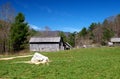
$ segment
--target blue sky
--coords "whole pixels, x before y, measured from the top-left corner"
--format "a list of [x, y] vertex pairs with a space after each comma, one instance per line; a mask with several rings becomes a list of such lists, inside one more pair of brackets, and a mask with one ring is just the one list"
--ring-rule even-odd
[[51, 28], [51, 30], [59, 30], [69, 32], [79, 31], [78, 32], [84, 27], [88, 27], [92, 22], [103, 22], [104, 19], [110, 16], [111, 16], [115, 15], [120, 14], [120, 0], [0, 0], [0, 5], [5, 3], [6, 2], [10, 2], [17, 12], [21, 12], [25, 15], [26, 19], [30, 26], [38, 30], [43, 30], [45, 26], [47, 26]]

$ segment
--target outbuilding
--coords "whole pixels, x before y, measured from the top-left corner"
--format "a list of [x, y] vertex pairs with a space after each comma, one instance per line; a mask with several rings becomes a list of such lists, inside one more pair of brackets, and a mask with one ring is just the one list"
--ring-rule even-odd
[[119, 46], [118, 45], [120, 46], [120, 38], [111, 38], [111, 40], [110, 40], [113, 44], [113, 45], [117, 46], [115, 45]]
[[62, 37], [31, 37], [29, 42], [30, 46], [30, 51], [35, 51], [44, 52], [48, 52], [55, 51], [64, 50], [64, 46], [65, 48], [64, 43]]

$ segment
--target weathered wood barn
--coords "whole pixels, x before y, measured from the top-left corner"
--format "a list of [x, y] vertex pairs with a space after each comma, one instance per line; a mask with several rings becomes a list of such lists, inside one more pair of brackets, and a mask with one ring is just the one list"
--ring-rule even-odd
[[43, 51], [47, 52], [54, 51], [64, 50], [64, 43], [62, 38], [60, 37], [31, 37], [30, 42], [29, 40], [30, 46], [30, 51], [38, 51], [43, 52]]
[[120, 47], [120, 38], [111, 38], [111, 40], [110, 40], [113, 44], [114, 46], [118, 46], [119, 45]]

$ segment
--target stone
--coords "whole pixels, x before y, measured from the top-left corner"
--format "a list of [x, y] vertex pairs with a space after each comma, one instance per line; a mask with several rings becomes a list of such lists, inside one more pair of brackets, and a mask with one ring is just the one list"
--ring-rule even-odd
[[33, 56], [31, 60], [31, 63], [36, 64], [48, 64], [49, 60], [49, 58], [37, 52], [33, 55]]

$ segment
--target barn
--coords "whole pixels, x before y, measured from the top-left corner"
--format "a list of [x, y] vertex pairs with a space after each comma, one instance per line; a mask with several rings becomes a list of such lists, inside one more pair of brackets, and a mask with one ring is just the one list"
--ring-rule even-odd
[[62, 38], [60, 37], [31, 37], [29, 42], [30, 46], [30, 51], [35, 51], [46, 52], [55, 51], [64, 50], [64, 43]]
[[115, 46], [120, 46], [120, 38], [111, 38], [110, 40], [113, 44]]

